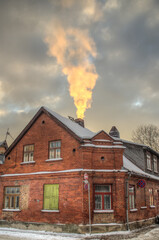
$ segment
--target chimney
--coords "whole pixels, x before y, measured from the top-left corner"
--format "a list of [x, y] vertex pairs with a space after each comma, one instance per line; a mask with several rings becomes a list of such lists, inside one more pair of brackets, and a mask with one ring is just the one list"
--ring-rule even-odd
[[80, 118], [75, 119], [74, 121], [84, 128], [84, 120]]
[[120, 138], [120, 134], [118, 130], [115, 126], [112, 126], [111, 131], [110, 129], [109, 135], [113, 137]]

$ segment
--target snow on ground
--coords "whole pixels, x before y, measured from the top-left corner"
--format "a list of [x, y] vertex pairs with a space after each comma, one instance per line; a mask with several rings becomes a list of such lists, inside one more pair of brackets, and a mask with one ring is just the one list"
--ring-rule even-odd
[[133, 238], [130, 239], [133, 240], [159, 240], [159, 228], [155, 228], [157, 229], [152, 229], [152, 230], [146, 233], [141, 234], [137, 237]]
[[[81, 235], [75, 234], [70, 234], [58, 233], [60, 234], [49, 232], [41, 231], [23, 230], [11, 228], [0, 228], [0, 236], [3, 236], [17, 237], [17, 239], [35, 240], [82, 240]], [[1, 237], [0, 238], [1, 240]]]

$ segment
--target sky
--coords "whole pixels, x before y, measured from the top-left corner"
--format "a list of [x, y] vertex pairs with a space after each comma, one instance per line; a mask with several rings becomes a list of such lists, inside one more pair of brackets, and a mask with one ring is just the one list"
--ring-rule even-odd
[[[153, 124], [159, 127], [158, 121], [159, 117], [159, 78], [159, 0], [154, 0], [47, 0], [0, 0], [0, 141], [4, 140], [7, 128], [15, 139], [41, 106], [45, 106], [65, 117], [70, 116], [76, 118], [76, 108], [85, 106], [83, 114], [86, 127], [95, 132], [103, 130], [109, 133], [111, 127], [115, 125], [119, 130], [121, 138], [131, 140], [132, 133], [139, 125], [148, 124]], [[8, 136], [8, 142], [12, 141]]]

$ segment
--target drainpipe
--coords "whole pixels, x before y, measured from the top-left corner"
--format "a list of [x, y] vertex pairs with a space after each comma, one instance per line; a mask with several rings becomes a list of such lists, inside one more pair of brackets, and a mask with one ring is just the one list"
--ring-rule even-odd
[[126, 189], [126, 197], [125, 195], [126, 201], [126, 222], [127, 230], [129, 231], [130, 230], [129, 227], [129, 211], [128, 213], [129, 209], [129, 200], [128, 202], [129, 194], [129, 180], [131, 176], [131, 172], [128, 172], [128, 177], [125, 181]]

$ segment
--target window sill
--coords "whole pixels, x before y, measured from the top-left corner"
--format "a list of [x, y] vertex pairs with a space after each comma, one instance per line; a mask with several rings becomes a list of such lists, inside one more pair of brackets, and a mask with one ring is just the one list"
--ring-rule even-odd
[[113, 213], [115, 211], [113, 210], [94, 210], [94, 213]]
[[150, 208], [155, 208], [157, 206], [151, 205], [150, 204]]
[[152, 171], [152, 169], [148, 168], [147, 169], [147, 170]]
[[143, 206], [143, 207], [140, 208], [142, 209], [147, 209], [147, 206]]
[[41, 210], [41, 212], [45, 212], [49, 213], [52, 212], [50, 213], [55, 212], [61, 212], [58, 210]]
[[20, 212], [22, 210], [18, 209], [2, 209], [2, 211], [6, 211], [15, 212]]
[[137, 212], [139, 210], [137, 209], [130, 209], [130, 212]]
[[154, 171], [154, 173], [158, 174], [158, 171]]
[[34, 161], [30, 161], [26, 162], [22, 162], [20, 163], [21, 165], [26, 164], [31, 164], [36, 162]]
[[52, 158], [54, 159], [49, 159], [45, 160], [46, 162], [57, 161], [64, 160], [61, 158]]

